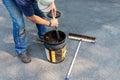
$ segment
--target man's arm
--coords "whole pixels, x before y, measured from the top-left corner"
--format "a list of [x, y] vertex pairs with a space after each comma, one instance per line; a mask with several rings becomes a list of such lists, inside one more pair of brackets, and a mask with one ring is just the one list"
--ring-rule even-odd
[[38, 15], [35, 15], [27, 17], [29, 20], [33, 22], [38, 24], [42, 24], [48, 26], [49, 26], [50, 22], [49, 24], [49, 21], [46, 20], [41, 18], [42, 17], [36, 16]]
[[33, 22], [38, 24], [42, 24], [48, 26], [52, 26], [53, 27], [58, 26], [58, 22], [57, 19], [52, 19], [49, 21], [46, 20], [41, 18], [42, 17], [36, 16], [38, 15], [35, 15], [27, 17], [29, 20]]

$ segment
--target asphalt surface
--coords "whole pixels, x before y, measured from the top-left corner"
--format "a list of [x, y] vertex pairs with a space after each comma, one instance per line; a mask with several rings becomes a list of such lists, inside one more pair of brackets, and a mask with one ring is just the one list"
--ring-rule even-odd
[[[96, 37], [96, 42], [95, 44], [84, 42], [83, 41], [80, 48], [74, 65], [72, 71], [70, 75], [70, 80], [120, 80], [120, 27], [120, 1], [118, 0], [56, 0], [57, 8], [59, 10], [62, 12], [62, 16], [59, 20], [59, 30], [63, 31], [66, 33], [67, 37], [69, 32], [73, 33], [87, 35]], [[25, 64], [21, 62], [15, 54], [14, 45], [12, 34], [12, 23], [9, 15], [6, 9], [0, 0], [0, 80], [64, 80], [77, 47], [78, 41], [68, 39], [68, 37], [67, 38], [66, 40], [67, 44], [67, 51], [65, 59], [63, 62], [56, 64], [51, 63], [47, 61], [46, 55], [45, 53], [44, 46], [41, 44], [35, 42], [35, 41], [37, 37], [37, 30], [34, 23], [31, 22], [25, 18], [26, 29], [28, 41], [28, 49], [32, 58], [32, 62], [28, 64]], [[48, 28], [48, 30], [52, 30], [55, 28]]]

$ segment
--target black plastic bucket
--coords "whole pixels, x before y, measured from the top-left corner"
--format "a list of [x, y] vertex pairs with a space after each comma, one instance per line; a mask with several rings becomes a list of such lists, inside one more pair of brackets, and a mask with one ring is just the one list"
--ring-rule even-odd
[[52, 62], [53, 63], [57, 63], [61, 62], [65, 59], [66, 49], [66, 36], [64, 32], [60, 31], [58, 31], [59, 35], [60, 35], [60, 39], [58, 41], [56, 30], [51, 30], [53, 31], [48, 31], [44, 36], [44, 43], [46, 54], [48, 61]]

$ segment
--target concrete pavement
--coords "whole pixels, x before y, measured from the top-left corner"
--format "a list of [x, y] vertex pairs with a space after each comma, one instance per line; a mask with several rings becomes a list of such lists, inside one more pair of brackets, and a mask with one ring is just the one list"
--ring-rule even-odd
[[[70, 80], [120, 80], [120, 49], [120, 17], [120, 1], [118, 0], [56, 0], [57, 8], [62, 12], [62, 16], [59, 20], [60, 25], [59, 26], [59, 30], [60, 30], [64, 31], [67, 35], [69, 32], [80, 34], [88, 35], [96, 37], [96, 43], [94, 44], [83, 42], [80, 49], [70, 76]], [[25, 19], [28, 42], [29, 48], [28, 48], [32, 58], [32, 62], [28, 64], [25, 64], [20, 61], [16, 56], [14, 49], [14, 45], [12, 35], [12, 24], [10, 18], [7, 11], [1, 1], [0, 2], [0, 64], [0, 80], [64, 80], [65, 77], [69, 68], [69, 66], [73, 58], [78, 42], [76, 41], [67, 39], [67, 47], [68, 53], [67, 51], [66, 57], [64, 61], [58, 64], [53, 64], [48, 62], [46, 56], [44, 49], [44, 45], [36, 43], [34, 41], [37, 37], [37, 30], [34, 24], [28, 20], [26, 19]], [[48, 28], [48, 30], [54, 29], [52, 28]]]

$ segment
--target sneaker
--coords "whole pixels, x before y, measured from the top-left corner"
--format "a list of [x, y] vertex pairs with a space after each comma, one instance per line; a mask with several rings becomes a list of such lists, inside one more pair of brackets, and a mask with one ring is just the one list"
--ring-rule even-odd
[[27, 54], [29, 53], [21, 53], [23, 54], [19, 54], [18, 56], [21, 60], [23, 63], [30, 63], [31, 61], [31, 57]]

